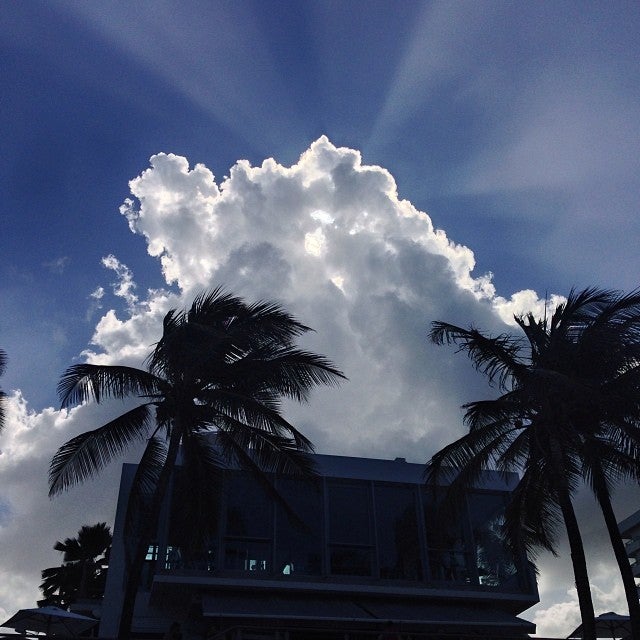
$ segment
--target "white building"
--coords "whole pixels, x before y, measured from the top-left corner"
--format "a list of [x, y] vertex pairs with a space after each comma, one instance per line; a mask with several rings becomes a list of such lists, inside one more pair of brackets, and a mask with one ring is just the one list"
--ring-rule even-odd
[[[413, 638], [526, 638], [536, 628], [516, 615], [539, 601], [533, 570], [524, 556], [515, 558], [507, 552], [497, 534], [506, 499], [518, 478], [488, 472], [482, 485], [469, 493], [464, 516], [449, 525], [435, 517], [439, 492], [423, 484], [424, 465], [388, 460], [316, 455], [317, 481], [287, 475], [274, 478], [275, 485], [300, 520], [296, 523], [253, 476], [237, 470], [224, 471], [217, 499], [211, 505], [213, 529], [206, 546], [189, 550], [180, 520], [180, 475], [174, 483], [171, 501], [167, 500], [155, 544], [150, 548], [144, 582], [137, 599], [133, 631], [139, 638], [162, 638], [174, 622], [179, 624], [184, 638], [294, 640], [373, 640], [390, 630]], [[101, 638], [116, 637], [124, 583], [124, 551], [123, 528], [127, 494], [136, 466], [124, 465], [100, 633]]]

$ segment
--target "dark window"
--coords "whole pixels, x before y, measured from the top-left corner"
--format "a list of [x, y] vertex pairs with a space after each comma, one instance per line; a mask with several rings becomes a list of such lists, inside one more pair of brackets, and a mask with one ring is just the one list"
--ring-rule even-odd
[[329, 569], [331, 574], [346, 575], [371, 575], [373, 567], [373, 550], [371, 526], [371, 497], [368, 483], [328, 483], [329, 524]]
[[217, 476], [200, 480], [196, 487], [193, 477], [183, 468], [179, 468], [173, 479], [173, 490], [165, 548], [160, 551], [164, 553], [164, 568], [170, 571], [184, 569], [202, 571], [209, 571], [216, 568], [217, 545], [220, 515], [220, 502], [222, 486], [222, 476]]
[[271, 542], [269, 541], [238, 539], [239, 538], [226, 538], [225, 543], [225, 569], [236, 571], [255, 571], [262, 572], [270, 570], [271, 560]]
[[376, 525], [378, 544], [379, 570], [381, 578], [418, 580], [422, 579], [422, 567], [416, 510], [416, 493], [413, 487], [376, 484], [375, 491]]
[[457, 512], [442, 508], [442, 502], [444, 495], [444, 491], [439, 489], [435, 492], [431, 487], [424, 488], [423, 499], [429, 570], [432, 579], [466, 583], [475, 582], [475, 566], [466, 528], [464, 525], [468, 518], [465, 503]]
[[330, 544], [330, 573], [337, 575], [370, 576], [372, 572], [372, 549], [361, 546], [345, 546]]
[[316, 481], [289, 477], [277, 480], [278, 492], [287, 504], [288, 509], [279, 503], [276, 510], [276, 560], [275, 573], [287, 575], [299, 574], [308, 575], [319, 575], [322, 569], [322, 527], [323, 517], [322, 485], [320, 480]]
[[226, 531], [224, 541], [224, 569], [240, 571], [271, 571], [271, 564], [273, 528], [273, 501], [261, 484], [246, 472], [230, 472], [227, 477]]
[[497, 586], [518, 588], [518, 579], [516, 565], [510, 551], [506, 548], [502, 536], [502, 526], [506, 502], [504, 494], [499, 494], [472, 492], [468, 497], [470, 519], [475, 548], [475, 557], [480, 584], [491, 586]]

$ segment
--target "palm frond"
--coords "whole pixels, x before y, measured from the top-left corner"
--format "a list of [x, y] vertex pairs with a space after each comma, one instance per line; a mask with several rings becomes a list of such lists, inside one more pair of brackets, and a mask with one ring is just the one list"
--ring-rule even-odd
[[441, 516], [448, 522], [453, 522], [464, 507], [467, 494], [470, 487], [479, 486], [487, 471], [496, 466], [506, 472], [510, 470], [501, 465], [501, 459], [510, 442], [517, 438], [519, 429], [507, 424], [493, 424], [469, 433], [435, 454], [426, 466], [425, 479], [427, 483], [432, 485], [445, 484], [444, 496], [440, 509]]
[[433, 322], [429, 337], [436, 344], [456, 344], [461, 352], [465, 352], [471, 360], [475, 368], [486, 376], [492, 385], [496, 381], [499, 388], [506, 389], [509, 381], [523, 370], [524, 366], [522, 360], [522, 344], [520, 339], [505, 333], [494, 337], [488, 336], [473, 327], [466, 329], [442, 322]]
[[0, 433], [4, 427], [5, 421], [5, 406], [7, 396], [6, 393], [0, 390]]
[[591, 323], [594, 317], [600, 314], [602, 310], [610, 301], [612, 297], [612, 292], [608, 290], [603, 290], [596, 287], [590, 287], [579, 291], [571, 289], [566, 301], [557, 307], [551, 319], [549, 332], [553, 334], [560, 330], [564, 335], [568, 331], [572, 334], [577, 329], [582, 329]]
[[[245, 447], [241, 438], [237, 438], [238, 434], [233, 434], [221, 429], [218, 433], [218, 443], [225, 458], [231, 463], [250, 473], [257, 481], [271, 499], [280, 505], [292, 523], [304, 530], [308, 529], [308, 526], [276, 488], [268, 473], [287, 472], [286, 467], [284, 471], [276, 465], [270, 465], [265, 468], [261, 466], [261, 462], [255, 459], [252, 450]], [[300, 473], [307, 477], [314, 477], [314, 469], [312, 460], [307, 458], [308, 463], [307, 470], [303, 468], [304, 463], [300, 459], [297, 466]]]
[[471, 431], [496, 423], [522, 423], [529, 420], [529, 410], [520, 388], [506, 393], [495, 399], [470, 402], [461, 406], [465, 409], [464, 422]]
[[247, 348], [255, 348], [265, 339], [269, 341], [277, 341], [283, 344], [290, 343], [294, 338], [312, 330], [298, 321], [275, 302], [261, 301], [248, 305], [243, 299], [225, 292], [223, 288], [218, 287], [209, 292], [204, 292], [197, 296], [185, 316], [186, 323], [190, 324], [222, 327], [240, 343], [246, 344]]
[[284, 345], [289, 344], [296, 338], [313, 329], [301, 323], [293, 316], [287, 312], [277, 303], [266, 301], [260, 301], [247, 306], [246, 314], [238, 318], [237, 325], [243, 334], [254, 336], [257, 341], [252, 344], [257, 348], [263, 341], [272, 342], [277, 342]]
[[144, 438], [152, 418], [149, 404], [143, 404], [125, 413], [99, 428], [77, 436], [60, 447], [51, 461], [49, 472], [49, 495], [53, 496], [94, 475], [116, 456], [122, 454], [132, 442]]
[[158, 394], [160, 380], [149, 372], [131, 367], [106, 365], [78, 364], [70, 367], [63, 373], [57, 388], [62, 407], [67, 407], [80, 403], [93, 400], [99, 403], [106, 398], [124, 398], [131, 395], [150, 397]]
[[112, 541], [112, 537], [110, 528], [105, 522], [92, 525], [83, 525], [78, 532], [77, 536], [73, 538], [66, 538], [63, 542], [57, 541], [53, 548], [63, 554], [63, 559], [64, 563], [80, 562], [89, 560], [93, 560], [104, 554], [110, 546]]
[[131, 486], [128, 499], [124, 525], [125, 539], [136, 540], [139, 534], [141, 525], [149, 516], [149, 507], [158, 482], [159, 476], [167, 457], [167, 447], [164, 441], [154, 434], [149, 439], [135, 473]]
[[311, 388], [318, 385], [336, 386], [347, 377], [329, 360], [323, 356], [306, 351], [287, 347], [264, 347], [250, 353], [230, 364], [227, 375], [231, 379], [239, 382], [244, 387], [268, 391], [277, 396], [289, 397], [297, 401], [306, 401]]
[[620, 446], [618, 438], [610, 438], [599, 436], [590, 438], [585, 443], [582, 455], [583, 461], [583, 476], [600, 502], [599, 496], [603, 491], [608, 497], [615, 486], [627, 481], [640, 481], [640, 449], [637, 438], [631, 447], [627, 442], [627, 447]]
[[225, 419], [233, 420], [237, 424], [249, 425], [253, 429], [265, 430], [275, 434], [292, 437], [298, 449], [312, 452], [313, 448], [312, 442], [301, 433], [281, 415], [277, 401], [277, 397], [272, 394], [257, 394], [257, 398], [242, 393], [224, 389], [216, 390], [204, 390], [199, 394], [198, 399], [202, 404], [197, 407], [200, 414], [200, 422], [204, 422], [214, 425], [222, 424]]
[[515, 323], [521, 328], [527, 339], [531, 350], [530, 360], [534, 362], [538, 359], [539, 355], [547, 350], [549, 342], [548, 325], [547, 319], [539, 320], [531, 313], [521, 316], [514, 316]]
[[550, 475], [545, 469], [541, 460], [531, 461], [516, 488], [511, 494], [505, 513], [504, 533], [507, 544], [516, 554], [523, 550], [531, 557], [535, 559], [540, 548], [557, 555], [556, 541], [562, 518], [553, 487], [549, 481]]
[[[251, 456], [252, 462], [265, 472], [298, 475], [315, 475], [315, 464], [308, 454], [308, 450], [301, 449], [294, 438], [289, 438], [257, 428], [225, 416], [218, 425], [218, 435], [223, 437], [220, 441], [224, 457], [234, 461], [233, 456], [241, 455], [242, 459], [247, 455]], [[241, 458], [235, 461], [242, 464]]]
[[241, 298], [225, 291], [223, 287], [217, 287], [209, 291], [205, 291], [195, 297], [189, 310], [185, 312], [185, 321], [191, 323], [197, 323], [212, 326], [219, 324], [224, 325], [236, 317], [246, 312], [246, 305]]

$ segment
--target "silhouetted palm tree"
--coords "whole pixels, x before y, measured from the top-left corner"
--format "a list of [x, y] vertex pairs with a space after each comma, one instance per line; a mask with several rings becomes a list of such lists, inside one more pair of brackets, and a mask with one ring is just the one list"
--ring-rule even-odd
[[[0, 433], [4, 427], [5, 417], [5, 410], [6, 394], [0, 388]], [[0, 377], [4, 374], [6, 368], [7, 360], [6, 352], [0, 348]]]
[[76, 602], [79, 585], [81, 577], [81, 568], [77, 565], [63, 565], [43, 569], [41, 573], [42, 581], [39, 587], [44, 597], [37, 602], [38, 606], [56, 606], [68, 610], [71, 604]]
[[570, 496], [584, 478], [589, 482], [600, 503], [623, 580], [635, 637], [640, 639], [640, 609], [635, 584], [609, 499], [613, 485], [627, 478], [640, 478], [640, 365], [640, 293], [625, 295], [612, 291], [588, 289], [577, 293], [573, 290], [564, 304], [559, 305], [551, 317], [538, 320], [531, 314], [515, 319], [525, 335], [525, 340], [506, 333], [493, 338], [473, 328], [466, 329], [439, 322], [433, 323], [430, 338], [437, 343], [454, 343], [467, 353], [476, 367], [504, 392], [496, 399], [464, 404], [469, 433], [433, 456], [427, 471], [431, 478], [450, 466], [459, 471], [449, 493], [454, 503], [464, 487], [472, 484], [487, 465], [502, 470], [521, 470], [522, 476], [506, 512], [505, 530], [508, 540], [531, 551], [538, 546], [554, 552], [556, 531], [560, 521], [564, 521], [570, 546], [585, 638], [595, 638], [594, 614], [583, 546]]
[[[147, 437], [155, 415], [155, 427], [138, 467], [129, 504], [130, 515], [143, 509], [150, 514], [139, 523], [136, 551], [130, 564], [119, 635], [121, 639], [129, 636], [135, 598], [147, 549], [156, 527], [160, 507], [181, 444], [184, 456], [184, 470], [193, 486], [194, 510], [200, 507], [211, 484], [207, 474], [215, 474], [223, 464], [237, 464], [259, 475], [262, 470], [310, 474], [314, 468], [307, 453], [313, 449], [311, 443], [281, 415], [281, 398], [305, 401], [311, 388], [319, 384], [334, 384], [344, 375], [324, 357], [296, 348], [293, 340], [310, 330], [274, 303], [262, 302], [250, 305], [239, 298], [217, 289], [197, 297], [187, 311], [172, 310], [165, 316], [162, 336], [147, 360], [147, 371], [128, 367], [81, 364], [68, 368], [57, 387], [64, 407], [92, 399], [99, 402], [107, 398], [140, 397], [144, 402], [103, 426], [75, 438], [61, 447], [52, 460], [50, 471], [50, 494], [55, 494], [91, 476], [135, 441]], [[215, 443], [209, 435], [215, 431]]]
[[52, 604], [66, 608], [79, 599], [97, 597], [103, 595], [105, 573], [103, 566], [106, 562], [112, 539], [110, 528], [106, 523], [99, 523], [92, 526], [82, 526], [76, 538], [67, 538], [63, 542], [57, 541], [53, 548], [63, 554], [63, 564], [59, 567], [54, 567], [43, 570], [42, 575], [43, 581], [40, 586], [47, 603]]

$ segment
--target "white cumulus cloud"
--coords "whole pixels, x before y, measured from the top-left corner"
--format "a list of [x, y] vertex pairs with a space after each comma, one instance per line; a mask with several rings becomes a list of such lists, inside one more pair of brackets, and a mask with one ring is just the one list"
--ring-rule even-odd
[[[477, 325], [495, 333], [507, 330], [513, 313], [544, 311], [544, 302], [532, 291], [516, 292], [508, 297], [497, 296], [489, 274], [474, 274], [474, 253], [433, 227], [430, 217], [399, 196], [394, 178], [382, 167], [365, 165], [358, 151], [336, 147], [322, 136], [290, 167], [268, 158], [259, 167], [240, 160], [220, 183], [205, 165], [190, 166], [187, 158], [163, 153], [152, 156], [149, 167], [130, 182], [131, 196], [120, 208], [132, 231], [145, 237], [149, 254], [158, 258], [166, 283], [176, 287], [136, 294], [132, 272], [112, 254], [102, 262], [118, 276], [113, 291], [127, 303], [124, 315], [108, 308], [96, 324], [91, 343], [81, 355], [88, 361], [139, 366], [160, 336], [163, 316], [170, 308], [187, 306], [198, 291], [220, 285], [250, 300], [275, 299], [316, 332], [305, 335], [304, 346], [329, 356], [350, 378], [338, 389], [317, 389], [308, 406], [285, 405], [286, 415], [315, 443], [319, 452], [426, 461], [438, 448], [463, 434], [461, 403], [488, 396], [486, 384], [463, 357], [426, 341], [431, 320]], [[123, 410], [122, 403], [83, 406], [71, 411], [30, 411], [23, 396], [13, 394], [0, 459], [0, 571], [12, 580], [0, 586], [0, 604], [7, 614], [35, 602], [40, 569], [60, 561], [51, 548], [57, 538], [73, 535], [81, 525], [112, 519], [118, 480], [118, 464], [103, 473], [100, 482], [88, 484], [50, 502], [46, 496], [47, 465], [58, 446], [79, 432], [101, 425]], [[90, 295], [95, 304], [106, 305], [103, 288]]]

